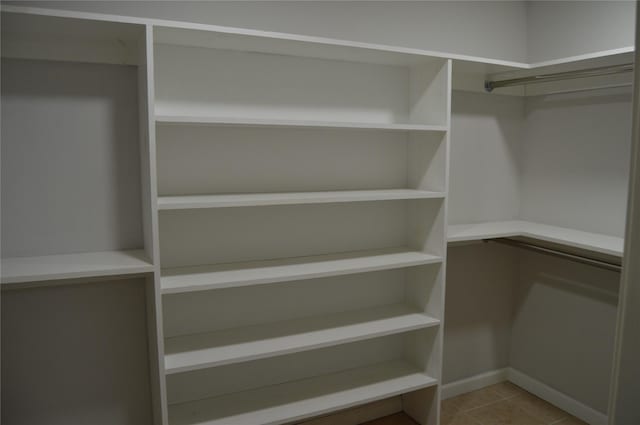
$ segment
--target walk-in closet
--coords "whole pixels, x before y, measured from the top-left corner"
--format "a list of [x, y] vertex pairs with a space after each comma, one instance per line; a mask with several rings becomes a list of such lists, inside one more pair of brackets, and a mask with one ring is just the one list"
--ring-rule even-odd
[[640, 313], [640, 272], [632, 254], [640, 252], [636, 203], [640, 182], [635, 77], [635, 1], [423, 1], [70, 2], [6, 1], [1, 8], [1, 421], [3, 425], [251, 425], [274, 424], [337, 425], [639, 425], [640, 339], [633, 329]]

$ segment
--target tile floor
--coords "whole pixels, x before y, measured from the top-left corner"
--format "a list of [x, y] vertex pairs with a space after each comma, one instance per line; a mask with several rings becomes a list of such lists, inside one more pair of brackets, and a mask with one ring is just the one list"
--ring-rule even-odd
[[[508, 382], [504, 382], [442, 401], [441, 425], [587, 425], [586, 423], [572, 416], [560, 409]], [[415, 425], [414, 421], [403, 413], [399, 413], [369, 422], [362, 425]]]

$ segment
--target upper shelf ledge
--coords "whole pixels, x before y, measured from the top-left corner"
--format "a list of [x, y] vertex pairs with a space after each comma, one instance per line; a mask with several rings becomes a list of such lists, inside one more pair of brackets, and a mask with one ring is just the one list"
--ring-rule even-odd
[[473, 241], [509, 237], [524, 237], [566, 246], [618, 257], [622, 257], [624, 242], [623, 238], [615, 237], [572, 229], [524, 221], [501, 221], [474, 224], [452, 225], [448, 226], [448, 239], [449, 243], [456, 242]]

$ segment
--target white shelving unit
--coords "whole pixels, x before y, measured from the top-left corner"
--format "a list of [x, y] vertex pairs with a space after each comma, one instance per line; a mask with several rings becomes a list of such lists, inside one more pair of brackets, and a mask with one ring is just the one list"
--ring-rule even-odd
[[561, 245], [569, 247], [622, 258], [624, 241], [622, 238], [555, 226], [517, 220], [460, 225], [450, 225], [448, 231], [448, 239], [450, 243], [509, 237], [523, 237]]
[[178, 404], [170, 410], [170, 423], [181, 425], [194, 424], [238, 424], [280, 424], [312, 417], [405, 393], [417, 391], [437, 385], [437, 380], [426, 375], [417, 368], [402, 362], [389, 362], [283, 384], [213, 398]]
[[163, 293], [167, 294], [265, 284], [343, 275], [442, 263], [442, 257], [405, 249], [386, 249], [353, 252], [305, 257], [298, 257], [285, 259], [203, 266], [182, 267], [163, 269], [161, 281]]
[[146, 25], [116, 20], [97, 20], [10, 8], [2, 7], [2, 239], [1, 287], [2, 291], [2, 421], [8, 423], [122, 423], [122, 410], [104, 408], [105, 399], [127, 411], [128, 420], [137, 423], [162, 423], [157, 352], [148, 348], [157, 342], [154, 312], [147, 300], [156, 296], [156, 258], [153, 252], [149, 159], [143, 154], [149, 150], [147, 105], [143, 101], [149, 88], [146, 83]]
[[440, 58], [312, 41], [294, 41], [258, 33], [224, 34], [198, 27], [155, 26], [154, 58], [159, 227], [169, 424], [206, 423], [266, 424], [290, 422], [385, 398], [402, 396], [405, 410], [422, 424], [437, 425], [442, 335], [450, 77], [451, 63]]
[[163, 196], [158, 199], [158, 210], [210, 208], [263, 206], [274, 205], [290, 205], [373, 201], [421, 199], [444, 198], [445, 194], [441, 192], [402, 189], [394, 190], [333, 191], [319, 192], [283, 193], [238, 194], [220, 195]]

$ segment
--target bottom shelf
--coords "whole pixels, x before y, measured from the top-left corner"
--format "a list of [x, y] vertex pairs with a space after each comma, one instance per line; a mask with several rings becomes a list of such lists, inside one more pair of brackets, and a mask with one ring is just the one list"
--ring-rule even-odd
[[341, 372], [227, 395], [208, 399], [169, 405], [169, 425], [240, 425], [279, 424], [291, 422], [382, 399], [436, 385], [437, 380], [424, 374], [415, 367], [401, 361], [393, 361]]

